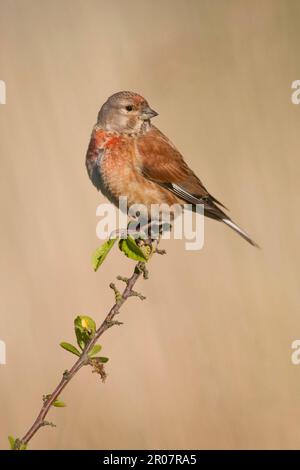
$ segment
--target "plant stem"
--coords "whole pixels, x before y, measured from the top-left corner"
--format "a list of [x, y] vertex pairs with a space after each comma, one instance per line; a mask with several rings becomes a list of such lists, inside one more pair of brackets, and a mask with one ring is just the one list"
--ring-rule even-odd
[[[23, 445], [27, 445], [28, 443], [41, 427], [53, 424], [44, 420], [49, 412], [51, 407], [78, 371], [85, 365], [89, 364], [89, 359], [88, 354], [92, 348], [105, 331], [116, 324], [121, 324], [118, 322], [114, 321], [115, 316], [119, 313], [120, 309], [129, 297], [138, 295], [133, 289], [133, 288], [142, 274], [144, 278], [147, 278], [147, 271], [144, 263], [140, 262], [135, 265], [134, 271], [131, 277], [122, 279], [126, 284], [126, 286], [118, 299], [117, 299], [104, 320], [91, 339], [86, 345], [80, 356], [69, 371], [65, 371], [61, 380], [54, 390], [45, 401], [37, 417], [32, 425], [23, 437], [15, 441], [14, 450], [18, 450]], [[143, 298], [141, 294], [139, 298]]]

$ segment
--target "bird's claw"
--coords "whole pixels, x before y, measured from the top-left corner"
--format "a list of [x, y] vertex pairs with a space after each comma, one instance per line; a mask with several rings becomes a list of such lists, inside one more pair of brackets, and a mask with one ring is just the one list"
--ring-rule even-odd
[[135, 239], [143, 239], [147, 238], [146, 233], [143, 231], [132, 230], [127, 228], [128, 229], [123, 229], [125, 228], [121, 229], [117, 229], [111, 232], [111, 233], [109, 237], [110, 240], [115, 238], [126, 239], [129, 237], [131, 237]]

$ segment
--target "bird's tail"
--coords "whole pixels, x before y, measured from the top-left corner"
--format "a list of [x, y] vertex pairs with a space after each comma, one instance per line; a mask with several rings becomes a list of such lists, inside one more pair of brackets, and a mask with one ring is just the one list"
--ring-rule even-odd
[[[217, 204], [221, 205], [216, 199], [209, 195], [209, 197], [204, 201], [204, 215], [215, 220], [223, 222], [243, 238], [254, 247], [260, 248], [258, 244], [253, 240], [251, 238], [246, 232], [231, 220], [231, 219]], [[199, 203], [203, 202], [199, 198]]]
[[221, 220], [232, 229], [247, 241], [253, 246], [259, 248], [259, 245], [254, 241], [253, 241], [247, 233], [237, 225], [229, 218], [222, 218]]

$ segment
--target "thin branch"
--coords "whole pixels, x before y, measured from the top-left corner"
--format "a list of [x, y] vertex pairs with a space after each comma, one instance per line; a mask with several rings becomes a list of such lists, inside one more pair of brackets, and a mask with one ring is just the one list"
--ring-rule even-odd
[[115, 316], [119, 313], [120, 309], [129, 297], [136, 296], [144, 300], [144, 297], [133, 289], [138, 279], [142, 276], [146, 279], [148, 278], [148, 272], [144, 263], [140, 262], [135, 265], [133, 275], [129, 278], [118, 276], [118, 279], [123, 281], [126, 285], [122, 293], [118, 291], [115, 285], [111, 283], [110, 287], [115, 291], [115, 302], [106, 317], [89, 342], [87, 343], [80, 356], [69, 371], [64, 372], [61, 380], [52, 393], [47, 396], [37, 417], [31, 427], [21, 439], [16, 439], [14, 449], [17, 450], [28, 443], [41, 427], [48, 426], [55, 426], [50, 422], [45, 419], [52, 406], [75, 375], [84, 365], [92, 365], [94, 368], [94, 372], [99, 372], [103, 380], [105, 377], [105, 373], [102, 367], [102, 374], [97, 368], [97, 364], [94, 359], [89, 357], [89, 353], [100, 337], [106, 330], [115, 325], [119, 325], [122, 323], [115, 320]]

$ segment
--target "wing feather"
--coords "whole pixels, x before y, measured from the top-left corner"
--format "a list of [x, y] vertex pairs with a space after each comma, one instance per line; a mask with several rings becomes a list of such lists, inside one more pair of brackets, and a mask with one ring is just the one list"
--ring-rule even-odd
[[169, 139], [153, 126], [151, 130], [140, 138], [137, 143], [139, 156], [141, 157], [141, 166], [142, 174], [150, 180], [159, 184], [173, 193], [186, 202], [193, 204], [204, 204], [204, 209], [207, 216], [218, 219], [223, 219], [226, 215], [216, 204], [225, 207], [210, 194], [200, 180], [188, 166], [180, 153], [169, 140]]

